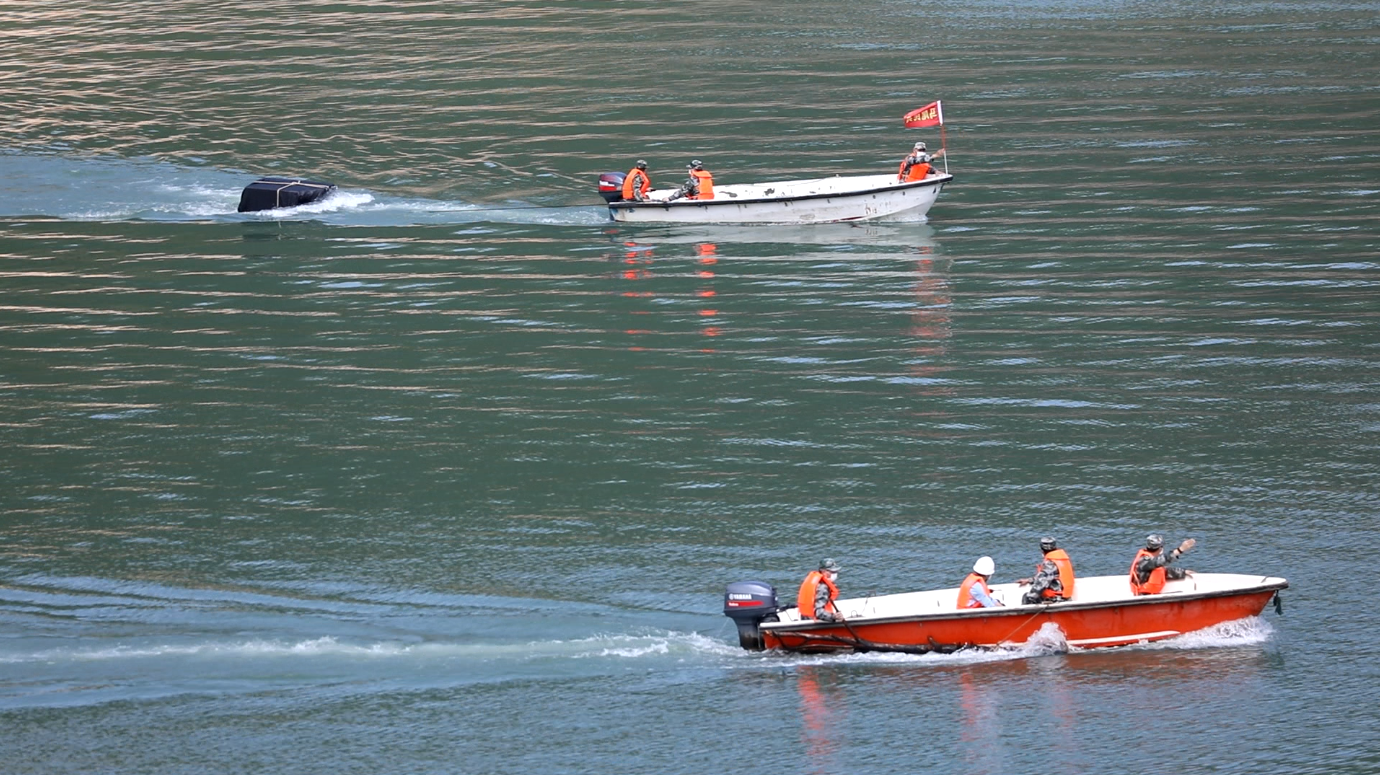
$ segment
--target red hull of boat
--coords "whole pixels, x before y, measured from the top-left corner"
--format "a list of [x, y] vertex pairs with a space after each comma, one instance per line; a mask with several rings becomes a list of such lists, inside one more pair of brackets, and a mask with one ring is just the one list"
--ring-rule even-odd
[[1260, 614], [1281, 586], [1199, 596], [1145, 596], [1124, 601], [1088, 604], [1056, 604], [1033, 609], [1028, 607], [978, 609], [887, 620], [830, 624], [815, 622], [763, 627], [762, 634], [764, 647], [794, 651], [946, 651], [969, 647], [987, 648], [1020, 645], [1050, 622], [1061, 630], [1070, 646], [1082, 648], [1108, 647], [1160, 640]]

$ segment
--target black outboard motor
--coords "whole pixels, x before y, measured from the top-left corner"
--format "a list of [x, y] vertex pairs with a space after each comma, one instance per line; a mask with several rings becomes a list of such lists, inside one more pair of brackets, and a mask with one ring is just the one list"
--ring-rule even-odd
[[599, 192], [606, 202], [610, 203], [623, 201], [622, 190], [625, 174], [620, 172], [605, 172], [600, 175], [599, 182]]
[[332, 183], [304, 180], [299, 178], [265, 177], [252, 183], [243, 190], [237, 212], [250, 212], [299, 206], [320, 200], [338, 189]]
[[777, 613], [779, 606], [774, 586], [761, 581], [741, 581], [729, 584], [726, 589], [724, 600], [724, 614], [733, 619], [737, 627], [741, 646], [745, 649], [759, 651], [765, 649], [759, 626], [762, 621], [778, 621]]

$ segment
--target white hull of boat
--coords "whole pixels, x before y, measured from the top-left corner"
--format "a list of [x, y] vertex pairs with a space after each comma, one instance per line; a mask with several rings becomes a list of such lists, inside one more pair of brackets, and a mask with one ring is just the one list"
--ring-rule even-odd
[[670, 199], [675, 189], [653, 190], [645, 202], [620, 201], [609, 204], [611, 219], [623, 223], [696, 223], [781, 224], [830, 223], [865, 221], [923, 222], [944, 185], [954, 178], [948, 174], [933, 175], [920, 181], [898, 182], [893, 174], [745, 184], [715, 185], [713, 200]]

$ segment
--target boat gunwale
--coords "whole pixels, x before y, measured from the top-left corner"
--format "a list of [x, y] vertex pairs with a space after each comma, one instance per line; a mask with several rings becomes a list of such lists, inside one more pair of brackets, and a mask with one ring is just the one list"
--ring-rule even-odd
[[[852, 197], [881, 192], [901, 191], [921, 188], [929, 186], [940, 186], [953, 180], [953, 174], [944, 173], [935, 177], [917, 181], [853, 191], [746, 199], [740, 198], [717, 198], [705, 200], [685, 199], [670, 201], [620, 201], [607, 203], [610, 210], [629, 210], [639, 207], [683, 208], [695, 206], [712, 207], [726, 205], [773, 204], [821, 199]], [[802, 181], [776, 181], [766, 183], [749, 185], [765, 185], [794, 183]], [[818, 178], [806, 180], [829, 180], [832, 178]], [[875, 176], [849, 176], [853, 177], [877, 177]]]
[[1288, 589], [1288, 579], [1279, 578], [1277, 582], [1233, 589], [1205, 591], [1165, 592], [1116, 600], [1013, 605], [988, 608], [954, 609], [945, 612], [871, 618], [863, 617], [847, 619], [841, 622], [828, 622], [817, 620], [797, 622], [761, 622], [759, 626], [763, 631], [792, 633], [824, 628], [852, 627], [958, 618], [1024, 616], [1057, 611], [1085, 611], [1132, 605], [1151, 605], [1176, 601], [1203, 600], [1219, 597], [1237, 596]]

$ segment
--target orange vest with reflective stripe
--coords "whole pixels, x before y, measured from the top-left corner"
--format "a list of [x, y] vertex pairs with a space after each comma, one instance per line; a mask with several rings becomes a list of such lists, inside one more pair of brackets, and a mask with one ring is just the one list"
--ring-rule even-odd
[[694, 199], [705, 200], [714, 198], [712, 176], [708, 171], [692, 169], [689, 174], [695, 181], [697, 188], [697, 193], [690, 198]]
[[1130, 571], [1130, 582], [1133, 593], [1137, 595], [1160, 593], [1166, 584], [1166, 569], [1164, 565], [1153, 570], [1144, 584], [1139, 584], [1136, 572], [1136, 566], [1142, 557], [1153, 556], [1155, 553], [1143, 548], [1137, 554], [1132, 563]]
[[1062, 588], [1062, 593], [1051, 589], [1042, 590], [1042, 596], [1048, 598], [1061, 597], [1065, 600], [1073, 598], [1075, 575], [1071, 559], [1063, 549], [1055, 549], [1045, 554], [1044, 558], [1055, 563], [1059, 570], [1059, 577]]
[[816, 614], [814, 610], [818, 584], [822, 582], [829, 589], [828, 601], [825, 609], [837, 614], [837, 609], [834, 604], [838, 594], [837, 586], [825, 576], [823, 571], [817, 570], [809, 573], [803, 582], [799, 590], [797, 602], [802, 619], [814, 619]]
[[974, 572], [968, 575], [960, 586], [958, 597], [958, 608], [962, 609], [982, 607], [981, 603], [974, 599], [972, 595], [972, 589], [975, 585], [980, 586], [982, 590], [990, 596], [990, 591], [982, 576]]
[[649, 176], [646, 172], [637, 168], [635, 168], [629, 172], [624, 181], [622, 191], [622, 196], [624, 200], [634, 200], [638, 192], [645, 194], [651, 187]]

